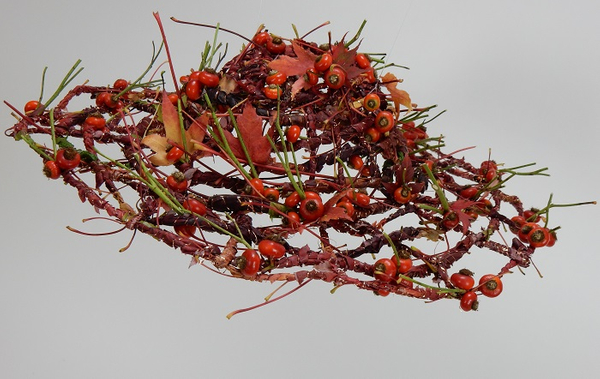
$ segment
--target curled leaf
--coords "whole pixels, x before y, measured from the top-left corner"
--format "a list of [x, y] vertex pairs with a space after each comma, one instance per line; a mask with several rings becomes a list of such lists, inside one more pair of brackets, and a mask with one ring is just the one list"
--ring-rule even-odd
[[395, 106], [397, 113], [400, 109], [400, 105], [404, 106], [410, 110], [412, 110], [412, 103], [409, 95], [406, 91], [398, 89], [397, 85], [402, 81], [393, 74], [391, 73], [387, 73], [380, 78], [382, 82], [387, 89], [390, 93]]

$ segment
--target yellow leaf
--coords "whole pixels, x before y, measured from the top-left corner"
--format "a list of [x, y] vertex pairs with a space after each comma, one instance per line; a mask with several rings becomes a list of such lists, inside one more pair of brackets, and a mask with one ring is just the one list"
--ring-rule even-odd
[[165, 166], [173, 164], [167, 158], [167, 150], [170, 146], [166, 137], [156, 134], [151, 134], [144, 137], [141, 142], [145, 145], [149, 147], [155, 154], [149, 157], [151, 163], [156, 166]]

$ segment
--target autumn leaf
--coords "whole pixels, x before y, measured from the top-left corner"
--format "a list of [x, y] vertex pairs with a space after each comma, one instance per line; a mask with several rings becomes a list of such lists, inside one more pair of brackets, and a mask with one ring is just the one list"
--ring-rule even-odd
[[341, 199], [346, 197], [347, 191], [343, 191], [336, 194], [329, 199], [324, 205], [324, 213], [319, 220], [323, 222], [327, 222], [331, 220], [345, 219], [351, 221], [353, 220], [348, 214], [344, 207], [337, 207], [336, 205]]
[[333, 220], [345, 219], [351, 221], [352, 221], [352, 219], [348, 214], [345, 208], [336, 206], [332, 206], [324, 212], [324, 213], [319, 220], [319, 221], [323, 222], [327, 222]]
[[412, 103], [409, 95], [406, 91], [398, 89], [397, 86], [401, 81], [394, 74], [390, 73], [387, 73], [381, 77], [381, 81], [390, 93], [395, 106], [397, 113], [400, 109], [400, 105], [404, 106], [410, 110], [412, 110]]
[[[263, 135], [263, 121], [257, 114], [255, 109], [250, 103], [246, 103], [242, 113], [236, 117], [236, 122], [243, 141], [250, 158], [253, 163], [258, 164], [264, 164], [268, 163], [271, 155], [271, 146], [267, 137]], [[241, 144], [240, 139], [228, 131], [224, 130], [225, 137], [235, 157], [245, 160], [247, 159]]]
[[296, 57], [292, 57], [285, 55], [281, 55], [276, 59], [267, 64], [269, 68], [286, 74], [288, 76], [303, 76], [307, 69], [312, 68], [317, 57], [318, 56], [305, 49], [295, 40], [292, 43], [292, 47]]
[[456, 213], [456, 214], [459, 219], [459, 221], [462, 225], [462, 230], [463, 234], [466, 234], [470, 227], [471, 219], [469, 215], [463, 211], [473, 205], [477, 203], [469, 200], [458, 200], [449, 204], [450, 210]]
[[174, 163], [167, 159], [167, 153], [173, 144], [184, 147], [188, 153], [193, 153], [198, 150], [202, 149], [201, 143], [205, 136], [208, 117], [204, 115], [197, 118], [185, 133], [185, 147], [184, 145], [181, 130], [178, 110], [171, 102], [168, 97], [167, 93], [163, 91], [161, 106], [161, 116], [165, 132], [164, 136], [156, 133], [150, 134], [144, 137], [141, 142], [150, 148], [154, 153], [149, 159], [152, 164], [156, 166], [166, 166]]
[[332, 52], [333, 63], [341, 67], [345, 72], [348, 79], [353, 79], [357, 77], [361, 74], [368, 71], [357, 66], [355, 60], [358, 49], [360, 45], [359, 43], [355, 48], [349, 50], [345, 45], [343, 40], [333, 46], [331, 50]]
[[309, 89], [310, 85], [304, 80], [304, 75], [308, 69], [314, 67], [314, 63], [317, 57], [318, 56], [305, 49], [295, 40], [291, 42], [296, 57], [281, 55], [276, 59], [272, 61], [268, 65], [270, 69], [284, 73], [288, 76], [297, 76], [298, 78], [292, 85], [291, 95], [292, 100], [298, 92], [303, 89]]

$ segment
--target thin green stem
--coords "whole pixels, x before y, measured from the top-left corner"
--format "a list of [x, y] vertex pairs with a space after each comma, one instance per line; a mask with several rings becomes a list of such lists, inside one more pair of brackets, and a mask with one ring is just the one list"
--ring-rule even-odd
[[59, 95], [66, 87], [83, 69], [82, 67], [74, 73], [73, 73], [77, 68], [81, 62], [79, 58], [69, 71], [60, 84], [57, 89], [53, 94], [44, 104], [44, 108], [47, 108]]
[[290, 168], [287, 160], [282, 157], [280, 152], [275, 144], [271, 138], [267, 134], [267, 138], [273, 150], [276, 154], [283, 167], [290, 182], [294, 188], [296, 192], [300, 195], [303, 200], [305, 197], [303, 189], [296, 181]]
[[462, 293], [466, 291], [462, 289], [441, 288], [432, 286], [422, 282], [416, 280], [408, 276], [402, 274], [398, 274], [399, 278], [397, 282], [399, 284], [402, 280], [406, 280], [423, 287], [426, 288], [434, 290], [439, 293], [443, 294], [444, 293]]
[[39, 99], [37, 100], [41, 103], [43, 98], [45, 83], [45, 78], [48, 67], [47, 66], [43, 68], [41, 84]]
[[[158, 80], [150, 81], [144, 84], [141, 84], [142, 80], [146, 75], [152, 68], [156, 62], [164, 46], [164, 41], [156, 52], [156, 47], [154, 41], [152, 41], [152, 55], [150, 63], [140, 76], [135, 80], [129, 84], [126, 88], [115, 96], [117, 98], [137, 87], [147, 87], [164, 81]], [[175, 90], [178, 91], [177, 84], [175, 84]], [[169, 55], [168, 50], [166, 55]]]
[[547, 167], [541, 168], [537, 170], [528, 172], [521, 172], [515, 171], [519, 169], [536, 165], [535, 161], [534, 163], [530, 163], [514, 167], [508, 168], [499, 169], [498, 171], [501, 172], [506, 172], [510, 173], [514, 175], [529, 176], [538, 175], [549, 176], [549, 174], [543, 172], [549, 169]]
[[424, 163], [421, 167], [426, 173], [432, 183], [432, 187], [436, 193], [444, 210], [445, 211], [449, 211], [450, 207], [447, 199], [444, 193], [442, 188], [441, 188], [429, 167], [425, 164]]
[[343, 169], [346, 174], [346, 175], [350, 182], [350, 186], [353, 187], [354, 187], [354, 182], [352, 176], [347, 167], [347, 166], [342, 160], [339, 156], [336, 156], [336, 161], [340, 164], [341, 164]]
[[51, 108], [49, 112], [49, 118], [51, 131], [51, 135], [53, 152], [53, 160], [56, 159], [57, 151], [56, 136], [55, 131], [54, 112], [54, 108]]
[[347, 42], [344, 46], [347, 48], [357, 41], [361, 34], [363, 29], [367, 22], [367, 20], [363, 20], [357, 32], [352, 39]]
[[46, 160], [55, 160], [51, 156], [46, 153], [41, 147], [40, 149], [40, 145], [35, 142], [30, 135], [24, 132], [20, 132], [15, 135], [15, 140], [22, 140], [26, 142], [29, 146], [30, 148], [36, 152], [43, 158]]

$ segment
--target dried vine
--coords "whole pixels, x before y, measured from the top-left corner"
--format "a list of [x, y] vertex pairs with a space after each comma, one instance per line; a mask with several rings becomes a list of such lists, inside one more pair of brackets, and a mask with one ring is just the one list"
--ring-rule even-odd
[[[390, 293], [433, 301], [444, 298], [460, 299], [463, 310], [477, 309], [477, 294], [495, 297], [502, 291], [502, 277], [514, 267], [528, 268], [536, 248], [554, 245], [557, 228], [548, 227], [548, 210], [559, 205], [549, 200], [546, 207], [525, 209], [518, 197], [503, 192], [505, 182], [517, 175], [546, 175], [546, 168], [529, 171], [530, 164], [509, 169], [491, 159], [474, 165], [453, 154], [442, 153], [444, 138], [428, 134], [429, 114], [435, 107], [418, 107], [399, 86], [402, 81], [389, 72], [383, 56], [361, 54], [354, 45], [360, 33], [350, 40], [318, 44], [303, 38], [284, 39], [260, 28], [239, 53], [216, 71], [225, 56], [213, 65], [221, 46], [215, 42], [222, 29], [217, 27], [213, 44], [207, 44], [199, 68], [181, 76], [170, 93], [162, 80], [143, 81], [162, 51], [153, 52], [151, 63], [139, 79], [129, 82], [119, 78], [112, 86], [77, 85], [51, 109], [50, 103], [77, 76], [78, 61], [55, 94], [47, 102], [30, 101], [22, 112], [9, 104], [18, 122], [5, 133], [27, 143], [44, 161], [44, 174], [76, 188], [80, 199], [130, 230], [142, 232], [192, 257], [192, 263], [208, 261], [220, 271], [236, 278], [258, 281], [296, 282], [301, 286], [314, 279], [332, 283], [335, 289], [349, 284], [385, 296]], [[451, 270], [475, 246], [507, 257], [506, 264], [476, 283], [468, 270]], [[73, 99], [88, 96], [94, 101], [79, 111], [66, 110]], [[110, 158], [105, 152], [110, 145], [118, 147], [122, 155]], [[413, 246], [430, 240], [430, 250]]]

